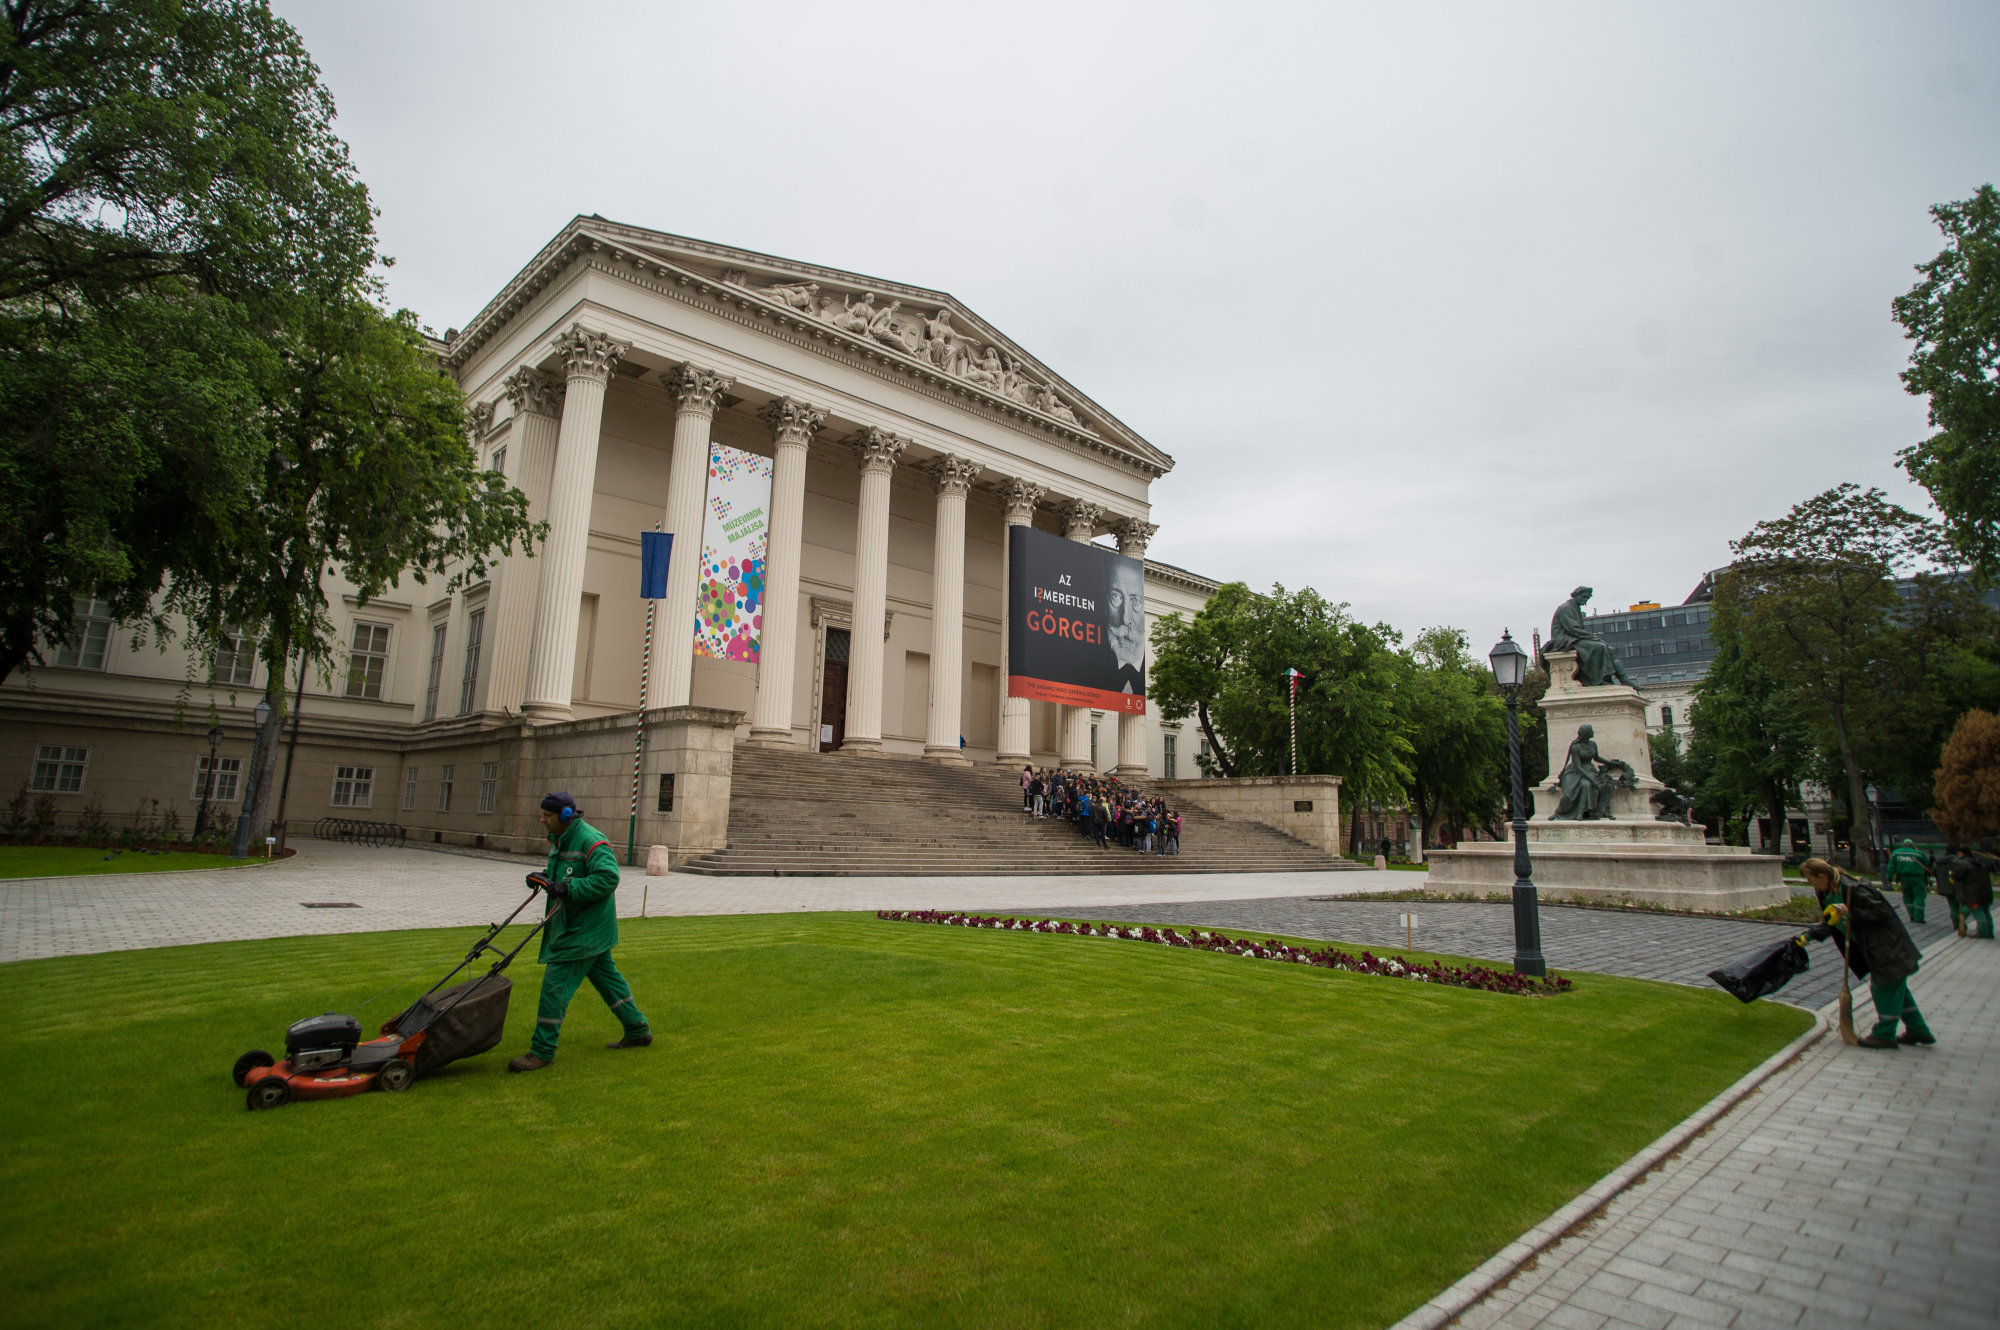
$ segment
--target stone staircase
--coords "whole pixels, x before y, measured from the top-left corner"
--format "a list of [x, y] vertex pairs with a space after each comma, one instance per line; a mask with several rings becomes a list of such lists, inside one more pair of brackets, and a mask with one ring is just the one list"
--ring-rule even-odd
[[1067, 824], [1020, 813], [1019, 773], [995, 767], [948, 767], [912, 760], [741, 747], [735, 750], [728, 848], [674, 864], [675, 873], [735, 876], [949, 876], [1311, 871], [1336, 871], [1358, 867], [1268, 827], [1223, 819], [1195, 806], [1175, 801], [1184, 823], [1178, 856], [1147, 855], [1117, 846], [1102, 850]]

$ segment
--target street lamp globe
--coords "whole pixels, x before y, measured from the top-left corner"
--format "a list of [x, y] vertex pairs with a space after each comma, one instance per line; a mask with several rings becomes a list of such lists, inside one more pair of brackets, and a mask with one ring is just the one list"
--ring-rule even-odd
[[1503, 638], [1489, 651], [1489, 659], [1497, 684], [1504, 690], [1515, 690], [1524, 682], [1528, 668], [1529, 656], [1519, 643], [1513, 640], [1509, 631], [1503, 629]]
[[221, 726], [218, 724], [211, 727], [207, 733], [207, 737], [212, 749], [218, 747], [226, 735]]
[[1866, 798], [1871, 805], [1875, 805], [1879, 803], [1879, 792], [1877, 787], [1872, 783], [1864, 789], [1864, 794]]
[[252, 711], [257, 727], [261, 730], [267, 721], [272, 709], [267, 699], [261, 699]]

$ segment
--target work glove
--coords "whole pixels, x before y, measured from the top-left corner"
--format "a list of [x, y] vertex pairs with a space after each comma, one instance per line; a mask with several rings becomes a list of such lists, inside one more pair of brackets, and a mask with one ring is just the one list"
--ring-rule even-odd
[[552, 897], [562, 894], [559, 885], [553, 881], [544, 872], [534, 872], [527, 875], [525, 879], [526, 885], [533, 891], [547, 891]]
[[1834, 930], [1829, 925], [1821, 924], [1810, 927], [1798, 940], [1810, 939], [1814, 941], [1825, 940], [1834, 936]]

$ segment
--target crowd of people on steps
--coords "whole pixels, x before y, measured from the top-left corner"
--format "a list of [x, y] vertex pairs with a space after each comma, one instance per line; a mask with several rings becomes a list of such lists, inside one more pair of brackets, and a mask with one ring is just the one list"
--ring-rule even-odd
[[1036, 768], [1027, 764], [1021, 774], [1023, 815], [1072, 821], [1080, 835], [1093, 840], [1102, 850], [1117, 845], [1143, 853], [1169, 856], [1178, 854], [1182, 829], [1181, 816], [1169, 808], [1164, 799], [1126, 786], [1116, 778], [1065, 769]]

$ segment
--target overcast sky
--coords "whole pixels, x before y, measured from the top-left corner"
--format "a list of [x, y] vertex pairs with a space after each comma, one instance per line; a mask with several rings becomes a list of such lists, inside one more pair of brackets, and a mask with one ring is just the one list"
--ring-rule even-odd
[[463, 325], [572, 216], [583, 213], [949, 291], [1178, 461], [1153, 488], [1154, 556], [1223, 579], [1310, 586], [1406, 633], [1448, 622], [1483, 652], [1507, 625], [1525, 638], [1579, 580], [1595, 583], [1600, 608], [1681, 599], [1751, 524], [1846, 479], [1925, 507], [1893, 459], [1927, 432], [1922, 403], [1901, 391], [1906, 348], [1888, 306], [1941, 241], [1925, 209], [2000, 176], [2000, 4], [1526, 5], [815, 4], [359, 3], [277, 4], [302, 31], [341, 107], [339, 125], [378, 204], [392, 297], [437, 329]]

